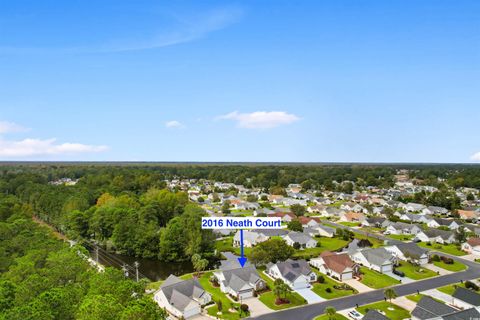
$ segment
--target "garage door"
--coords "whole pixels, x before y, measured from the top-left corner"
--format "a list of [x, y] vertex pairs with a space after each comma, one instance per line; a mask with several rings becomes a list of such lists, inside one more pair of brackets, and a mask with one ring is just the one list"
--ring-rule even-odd
[[342, 274], [342, 278], [341, 280], [343, 281], [348, 280], [353, 278], [353, 272], [346, 272], [348, 273], [344, 273]]
[[238, 296], [240, 296], [238, 297], [244, 299], [248, 298], [253, 297], [253, 290], [249, 290], [247, 291], [239, 292]]
[[388, 272], [392, 271], [392, 265], [386, 265], [382, 266], [382, 273]]
[[184, 316], [185, 318], [189, 318], [201, 313], [201, 309], [200, 306], [185, 310], [184, 311]]

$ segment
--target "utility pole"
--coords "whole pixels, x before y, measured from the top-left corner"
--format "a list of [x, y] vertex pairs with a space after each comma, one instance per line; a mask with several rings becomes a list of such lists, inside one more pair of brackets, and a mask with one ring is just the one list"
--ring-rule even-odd
[[138, 283], [139, 279], [139, 270], [138, 270], [140, 265], [139, 262], [135, 261], [134, 264], [134, 265], [136, 272], [136, 280]]
[[128, 277], [129, 274], [128, 269], [126, 264], [123, 264], [122, 266], [122, 270], [124, 273], [125, 277]]

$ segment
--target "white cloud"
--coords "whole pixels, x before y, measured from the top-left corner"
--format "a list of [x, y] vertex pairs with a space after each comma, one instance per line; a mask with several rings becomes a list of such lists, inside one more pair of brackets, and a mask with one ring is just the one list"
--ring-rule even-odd
[[21, 132], [29, 130], [15, 123], [11, 122], [4, 121], [0, 121], [0, 134], [16, 132]]
[[478, 152], [476, 153], [471, 156], [471, 160], [475, 161], [479, 161], [480, 163], [480, 152]]
[[292, 123], [301, 119], [297, 116], [283, 111], [260, 111], [249, 113], [240, 113], [237, 111], [235, 111], [217, 118], [220, 119], [233, 120], [237, 122], [237, 126], [241, 128], [256, 129], [267, 129], [276, 127]]
[[26, 139], [17, 141], [13, 141], [0, 139], [0, 157], [29, 157], [34, 156], [57, 155], [66, 155], [82, 153], [102, 152], [108, 149], [106, 146], [98, 145], [89, 145], [78, 143], [56, 143], [56, 139], [36, 139], [28, 138]]
[[169, 121], [165, 123], [165, 126], [168, 128], [182, 128], [184, 127], [183, 124], [176, 120], [171, 120], [173, 121]]

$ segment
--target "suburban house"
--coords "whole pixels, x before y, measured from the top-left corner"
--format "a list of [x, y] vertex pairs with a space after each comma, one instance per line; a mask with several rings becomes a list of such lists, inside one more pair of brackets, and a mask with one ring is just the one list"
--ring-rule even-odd
[[421, 231], [415, 235], [415, 241], [429, 242], [433, 242], [442, 244], [447, 243], [447, 244], [454, 243], [455, 241], [455, 236], [454, 232], [450, 231], [435, 229], [429, 229]]
[[321, 219], [308, 217], [303, 216], [299, 216], [301, 217], [298, 217], [299, 222], [301, 223], [304, 228], [310, 227], [314, 227], [319, 225]]
[[316, 204], [318, 205], [310, 206], [305, 210], [310, 213], [320, 213], [327, 208], [326, 207], [326, 206], [320, 204]]
[[260, 206], [258, 203], [252, 202], [240, 202], [234, 204], [234, 209], [239, 210], [255, 210], [260, 208]]
[[419, 212], [426, 208], [426, 206], [422, 204], [414, 203], [408, 203], [405, 205], [401, 205], [406, 211], [411, 212]]
[[400, 214], [399, 218], [400, 220], [416, 222], [417, 223], [428, 223], [428, 221], [430, 221], [429, 217], [427, 217], [423, 215], [411, 213], [402, 213], [404, 214]]
[[345, 222], [361, 222], [365, 220], [366, 219], [363, 213], [359, 212], [355, 212], [351, 211], [351, 212], [342, 213], [339, 220]]
[[367, 211], [364, 207], [357, 203], [350, 202], [346, 202], [341, 205], [340, 208], [341, 209], [348, 211], [359, 212], [357, 213], [362, 212], [366, 213]]
[[285, 229], [254, 229], [250, 231], [262, 234], [268, 238], [273, 237], [283, 236], [287, 234], [288, 234], [289, 231]]
[[266, 283], [260, 276], [254, 266], [250, 265], [247, 265], [242, 268], [236, 258], [228, 266], [220, 267], [220, 271], [214, 273], [214, 276], [220, 285], [221, 291], [238, 299], [242, 298], [243, 299], [253, 297], [255, 292], [263, 289], [266, 287]]
[[432, 206], [428, 206], [428, 207], [423, 209], [422, 212], [423, 214], [430, 215], [436, 214], [445, 215], [449, 213], [448, 209], [442, 207]]
[[336, 231], [335, 229], [324, 225], [318, 225], [313, 227], [304, 229], [304, 233], [308, 233], [310, 236], [314, 236], [319, 235], [319, 236], [332, 238], [335, 235]]
[[381, 217], [369, 217], [371, 218], [367, 218], [363, 221], [362, 222], [362, 226], [367, 226], [371, 227], [380, 228], [382, 227], [382, 223], [386, 221], [388, 219]]
[[470, 254], [473, 254], [480, 255], [480, 238], [476, 237], [472, 237], [462, 244], [462, 250]]
[[429, 260], [428, 250], [422, 248], [418, 246], [414, 243], [399, 243], [394, 245], [385, 247], [386, 250], [394, 255], [397, 259], [411, 262], [415, 264], [422, 265], [428, 264]]
[[362, 265], [370, 269], [377, 271], [381, 273], [390, 272], [393, 270], [393, 266], [395, 261], [395, 258], [392, 253], [391, 253], [384, 248], [372, 248], [354, 252], [356, 253], [350, 254], [353, 261]]
[[316, 268], [321, 272], [337, 280], [342, 281], [351, 279], [358, 274], [359, 268], [357, 264], [353, 262], [347, 253], [335, 253], [327, 251], [324, 251], [318, 258], [310, 259], [309, 264]]
[[442, 226], [447, 227], [452, 230], [454, 230], [458, 229], [461, 225], [461, 223], [457, 223], [457, 221], [449, 219], [436, 218], [432, 218], [427, 222], [427, 226], [431, 228], [437, 228]]
[[317, 241], [307, 234], [298, 232], [293, 232], [293, 231], [282, 237], [283, 238], [289, 246], [294, 246], [295, 242], [299, 244], [301, 249], [310, 248], [315, 248], [317, 245]]
[[423, 320], [437, 318], [457, 311], [457, 309], [453, 308], [446, 304], [438, 301], [428, 296], [423, 296], [416, 306], [412, 313], [413, 318], [416, 319]]
[[270, 263], [266, 266], [266, 271], [268, 275], [275, 279], [281, 279], [288, 285], [293, 289], [301, 289], [311, 287], [310, 283], [316, 281], [317, 279], [316, 273], [312, 271], [308, 264], [305, 260], [293, 260], [289, 259], [282, 262], [277, 262], [276, 264]]
[[453, 300], [452, 303], [453, 305], [463, 309], [472, 307], [476, 307], [480, 306], [480, 294], [477, 293], [471, 290], [461, 287], [457, 287], [455, 291], [452, 295]]
[[[243, 233], [243, 241], [244, 247], [252, 247], [256, 245], [269, 239], [270, 238], [261, 233], [253, 232], [255, 231], [244, 230]], [[239, 247], [241, 239], [240, 238], [240, 230], [238, 230], [234, 236], [233, 241], [233, 246], [235, 247]]]
[[341, 217], [344, 213], [345, 215], [345, 211], [338, 208], [333, 207], [329, 207], [327, 208], [321, 212], [321, 215], [325, 217]]
[[275, 213], [274, 210], [273, 210], [266, 208], [258, 208], [253, 211], [253, 215], [255, 216], [262, 215], [269, 215]]
[[460, 218], [466, 220], [470, 220], [477, 219], [478, 217], [478, 212], [471, 210], [457, 210], [457, 212]]
[[418, 226], [414, 224], [410, 224], [401, 222], [396, 222], [391, 224], [386, 228], [386, 229], [384, 233], [387, 234], [401, 235], [404, 234], [410, 235], [414, 235], [423, 230]]
[[297, 218], [296, 215], [290, 212], [276, 212], [274, 213], [269, 215], [269, 217], [280, 217], [282, 221], [283, 222], [288, 223]]
[[202, 306], [210, 302], [211, 298], [210, 294], [205, 291], [197, 279], [193, 278], [194, 279], [183, 280], [171, 274], [163, 283], [154, 295], [154, 299], [161, 308], [165, 308], [171, 314], [179, 318], [189, 318], [201, 313]]

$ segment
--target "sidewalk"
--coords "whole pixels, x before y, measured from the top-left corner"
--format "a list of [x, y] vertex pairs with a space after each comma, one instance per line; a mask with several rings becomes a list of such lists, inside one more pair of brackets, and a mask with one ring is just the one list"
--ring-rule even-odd
[[426, 268], [431, 270], [435, 272], [438, 272], [439, 275], [444, 275], [451, 274], [452, 272], [442, 268], [438, 267], [433, 264], [429, 263], [430, 264], [425, 265]]
[[416, 304], [416, 303], [409, 299], [404, 296], [400, 297], [399, 297], [392, 300], [392, 304], [393, 303], [405, 309], [410, 312], [412, 312], [414, 308], [415, 310]]

